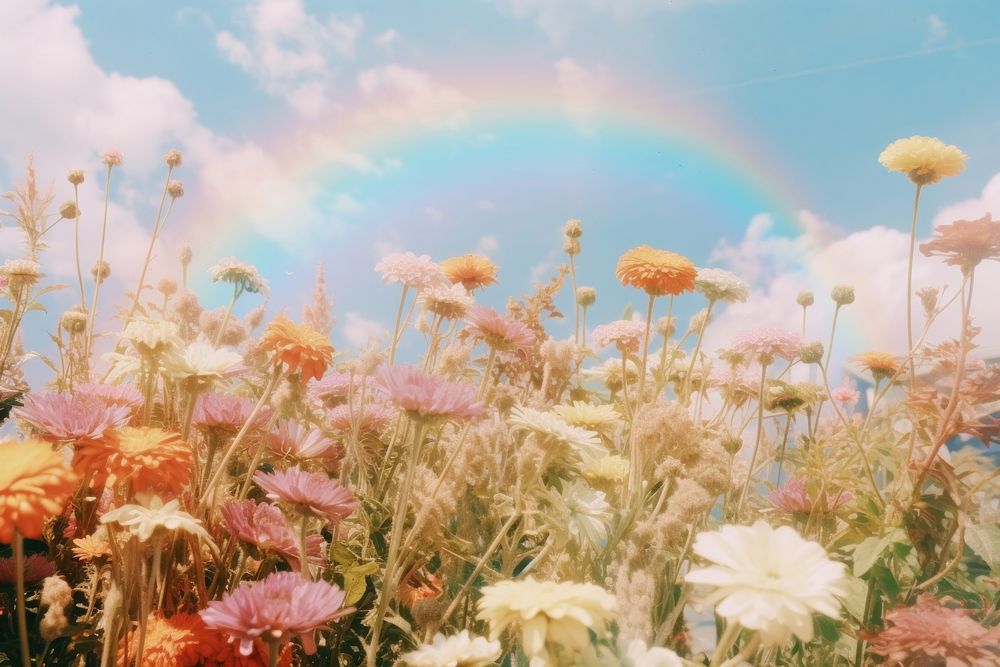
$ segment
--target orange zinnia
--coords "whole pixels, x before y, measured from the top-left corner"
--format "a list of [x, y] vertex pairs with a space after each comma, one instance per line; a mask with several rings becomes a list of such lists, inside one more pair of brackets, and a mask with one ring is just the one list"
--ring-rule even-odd
[[870, 372], [875, 380], [878, 381], [894, 376], [898, 371], [900, 367], [897, 359], [892, 353], [872, 351], [870, 352], [862, 353], [855, 356], [855, 360], [866, 370]]
[[469, 253], [463, 255], [450, 258], [440, 262], [439, 266], [449, 281], [453, 284], [461, 284], [466, 290], [470, 291], [497, 283], [497, 266], [488, 258], [482, 255]]
[[0, 468], [0, 543], [13, 543], [15, 530], [25, 537], [32, 539], [41, 538], [45, 521], [51, 516], [61, 513], [77, 482], [77, 475], [64, 465], [63, 458], [50, 444], [36, 440], [16, 441], [10, 440], [0, 444], [0, 460], [3, 464]]
[[623, 285], [636, 287], [645, 290], [650, 296], [678, 295], [694, 288], [697, 270], [689, 259], [679, 254], [643, 245], [629, 250], [620, 257], [615, 274]]
[[284, 363], [291, 374], [301, 369], [302, 380], [319, 379], [323, 376], [332, 360], [334, 348], [325, 335], [306, 325], [294, 323], [286, 317], [279, 315], [269, 324], [262, 337], [261, 344], [262, 349], [272, 352], [275, 363]]
[[134, 491], [159, 491], [165, 489], [177, 494], [190, 480], [192, 465], [191, 447], [178, 434], [153, 427], [125, 427], [113, 432], [111, 436], [101, 441], [86, 441], [78, 444], [73, 461], [73, 467], [80, 475], [93, 474], [94, 482], [99, 486], [104, 484], [111, 475], [117, 483], [132, 481]]

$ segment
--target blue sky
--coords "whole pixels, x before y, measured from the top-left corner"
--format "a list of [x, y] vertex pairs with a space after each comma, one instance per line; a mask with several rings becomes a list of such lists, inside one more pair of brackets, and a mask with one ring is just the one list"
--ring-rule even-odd
[[[198, 272], [229, 253], [258, 263], [275, 288], [271, 312], [285, 306], [294, 316], [308, 296], [314, 262], [324, 259], [337, 306], [337, 344], [356, 344], [390, 322], [396, 298], [370, 270], [381, 252], [404, 247], [439, 258], [480, 248], [500, 263], [502, 284], [483, 299], [501, 306], [509, 293], [523, 293], [561, 261], [559, 227], [569, 216], [582, 218], [586, 229], [580, 279], [600, 289], [593, 322], [615, 318], [634, 296], [613, 281], [613, 262], [624, 249], [645, 242], [687, 253], [699, 264], [719, 264], [738, 270], [755, 284], [752, 303], [720, 316], [717, 341], [750, 324], [780, 324], [794, 315], [794, 292], [803, 287], [823, 292], [836, 282], [857, 282], [863, 292], [845, 343], [858, 348], [899, 343], [885, 300], [895, 295], [907, 219], [911, 186], [878, 166], [876, 156], [893, 138], [931, 134], [964, 148], [970, 159], [966, 173], [927, 190], [922, 231], [952, 215], [982, 214], [1000, 200], [986, 185], [1000, 170], [1000, 95], [994, 81], [1000, 50], [1000, 9], [994, 2], [816, 2], [797, 0], [502, 0], [459, 2], [303, 2], [292, 0], [199, 3], [110, 1], [76, 2], [0, 2], [0, 83], [7, 91], [0, 105], [0, 182], [19, 181], [25, 154], [33, 148], [43, 180], [56, 180], [58, 201], [66, 197], [63, 172], [82, 165], [93, 175], [85, 215], [99, 210], [98, 153], [114, 145], [126, 154], [126, 166], [113, 188], [113, 272], [126, 286], [144, 249], [161, 172], [157, 160], [176, 144], [188, 157], [179, 175], [187, 188], [157, 256], [154, 275], [175, 275], [174, 252], [183, 242], [195, 243]], [[51, 275], [58, 280], [71, 274], [64, 238], [53, 240]], [[197, 284], [211, 304], [226, 296], [202, 279]], [[928, 264], [921, 275], [931, 283], [952, 279]], [[16, 254], [14, 237], [0, 231], [0, 252]], [[702, 305], [692, 297], [679, 310], [689, 315]]]

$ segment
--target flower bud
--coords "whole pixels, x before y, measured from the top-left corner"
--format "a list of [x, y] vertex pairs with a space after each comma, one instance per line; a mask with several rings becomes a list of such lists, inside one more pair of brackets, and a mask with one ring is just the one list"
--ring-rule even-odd
[[193, 252], [191, 246], [186, 244], [181, 247], [179, 255], [181, 264], [185, 267], [189, 265], [193, 256]]
[[177, 284], [175, 280], [168, 278], [163, 278], [157, 282], [157, 290], [165, 296], [171, 296], [177, 292]]
[[66, 201], [60, 206], [59, 211], [62, 218], [70, 220], [78, 218], [79, 212], [78, 207], [74, 201]]
[[102, 162], [109, 167], [120, 166], [123, 162], [123, 156], [120, 151], [112, 149], [105, 152], [102, 156]]
[[581, 245], [578, 238], [570, 237], [566, 237], [564, 244], [563, 249], [566, 254], [572, 256], [578, 255], [581, 250]]
[[83, 170], [78, 169], [70, 170], [67, 176], [67, 180], [72, 184], [76, 186], [82, 184], [85, 179], [85, 175]]
[[594, 304], [596, 301], [596, 289], [592, 287], [582, 286], [577, 289], [576, 294], [577, 303], [584, 308]]
[[580, 238], [583, 233], [581, 222], [579, 219], [570, 219], [565, 225], [563, 231], [565, 236], [569, 238], [576, 239]]
[[165, 155], [164, 159], [167, 165], [172, 168], [179, 167], [182, 163], [182, 154], [180, 150], [176, 149], [172, 149]]
[[182, 197], [184, 193], [184, 190], [182, 182], [175, 180], [171, 180], [168, 184], [167, 191], [170, 196], [175, 199]]
[[671, 337], [676, 332], [676, 320], [672, 317], [660, 317], [656, 323], [656, 330], [659, 335], [665, 338]]
[[96, 283], [103, 283], [111, 274], [110, 265], [105, 261], [99, 261], [91, 268], [91, 275]]
[[824, 347], [821, 341], [814, 341], [803, 344], [800, 348], [799, 355], [803, 363], [812, 364], [816, 364], [821, 362], [824, 352]]
[[834, 287], [831, 292], [831, 297], [839, 306], [847, 305], [853, 303], [855, 299], [854, 286], [845, 285], [841, 284]]
[[814, 301], [814, 296], [812, 292], [808, 291], [803, 291], [798, 294], [797, 301], [798, 304], [803, 307], [807, 307], [813, 305]]

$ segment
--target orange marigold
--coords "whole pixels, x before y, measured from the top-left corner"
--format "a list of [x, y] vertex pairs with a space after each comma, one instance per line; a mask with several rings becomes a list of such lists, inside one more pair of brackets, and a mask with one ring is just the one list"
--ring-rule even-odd
[[91, 473], [95, 484], [101, 487], [112, 475], [116, 483], [132, 482], [134, 491], [161, 491], [168, 490], [176, 494], [190, 481], [192, 466], [192, 456], [190, 446], [176, 433], [153, 427], [124, 427], [113, 432], [110, 437], [100, 441], [87, 441], [77, 444], [72, 466], [82, 476]]
[[991, 214], [987, 213], [984, 217], [976, 220], [957, 220], [950, 224], [939, 225], [936, 229], [936, 235], [928, 242], [920, 245], [921, 252], [927, 256], [944, 256], [947, 264], [960, 266], [964, 272], [968, 272], [985, 259], [1000, 260], [1000, 221], [993, 221]]
[[286, 317], [280, 315], [270, 322], [261, 339], [261, 346], [263, 350], [272, 352], [275, 363], [285, 363], [290, 374], [300, 370], [303, 380], [319, 379], [323, 376], [332, 360], [334, 348], [325, 335], [306, 325], [294, 323]]
[[453, 284], [461, 284], [466, 289], [471, 291], [496, 283], [498, 268], [488, 257], [478, 254], [469, 253], [450, 258], [440, 262], [439, 266], [449, 281]]
[[29, 539], [41, 538], [45, 521], [51, 516], [61, 513], [77, 482], [77, 475], [64, 464], [63, 457], [47, 443], [36, 440], [15, 441], [10, 440], [0, 443], [0, 460], [3, 464], [0, 468], [0, 543], [13, 543], [15, 529]]
[[856, 355], [855, 360], [866, 370], [872, 374], [873, 378], [877, 381], [892, 377], [897, 373], [900, 367], [898, 359], [891, 353], [875, 351], [871, 351]]
[[629, 250], [620, 257], [615, 274], [623, 285], [636, 287], [645, 290], [650, 296], [676, 295], [693, 290], [697, 271], [692, 262], [682, 255], [644, 245]]

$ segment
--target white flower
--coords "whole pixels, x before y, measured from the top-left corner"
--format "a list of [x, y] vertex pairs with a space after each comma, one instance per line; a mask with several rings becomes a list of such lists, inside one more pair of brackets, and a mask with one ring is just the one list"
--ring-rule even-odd
[[747, 283], [728, 271], [716, 268], [706, 268], [698, 270], [695, 282], [695, 289], [710, 301], [722, 301], [730, 303], [746, 301], [749, 295], [749, 291]]
[[419, 300], [422, 306], [428, 311], [443, 318], [455, 320], [463, 318], [474, 304], [474, 300], [460, 283], [452, 285], [443, 285], [430, 287], [422, 292]]
[[804, 539], [788, 526], [774, 528], [759, 519], [753, 526], [728, 525], [715, 532], [699, 532], [694, 543], [694, 553], [714, 563], [709, 567], [693, 570], [686, 575], [687, 583], [702, 584], [715, 588], [702, 598], [706, 604], [715, 605], [719, 615], [748, 629], [757, 631], [765, 645], [783, 644], [794, 634], [805, 642], [813, 638], [813, 613], [818, 612], [831, 617], [839, 617], [840, 605], [836, 597], [845, 595], [843, 565], [830, 559], [819, 544]]
[[211, 538], [198, 519], [186, 512], [179, 510], [180, 502], [177, 498], [165, 504], [157, 495], [149, 501], [149, 507], [137, 504], [126, 504], [101, 516], [101, 524], [116, 523], [127, 529], [142, 542], [148, 541], [160, 527], [168, 531], [184, 531], [211, 543]]
[[169, 348], [176, 346], [179, 342], [179, 335], [178, 328], [175, 323], [160, 319], [140, 318], [128, 323], [121, 336], [132, 344], [138, 351], [162, 352]]
[[162, 363], [165, 372], [173, 378], [195, 379], [202, 382], [220, 384], [244, 371], [243, 358], [234, 351], [224, 348], [217, 348], [204, 341], [195, 341], [187, 346], [183, 352], [170, 354], [165, 357]]
[[268, 436], [268, 444], [271, 449], [282, 455], [305, 459], [324, 457], [336, 458], [339, 453], [336, 443], [318, 429], [306, 427], [294, 420], [282, 420], [275, 432]]
[[241, 291], [252, 293], [261, 293], [267, 295], [269, 287], [267, 282], [253, 265], [230, 258], [224, 258], [215, 265], [209, 268], [209, 272], [214, 282], [224, 282], [232, 284]]
[[648, 647], [644, 641], [637, 639], [629, 643], [626, 655], [628, 667], [682, 667], [683, 663], [678, 655], [670, 649], [659, 647]]
[[621, 422], [621, 417], [613, 405], [605, 404], [593, 404], [583, 401], [575, 401], [570, 405], [557, 405], [552, 409], [556, 414], [569, 424], [607, 435], [614, 431], [615, 427]]
[[375, 270], [382, 273], [382, 279], [384, 283], [398, 282], [410, 288], [417, 289], [424, 289], [439, 285], [447, 284], [447, 280], [441, 268], [427, 255], [418, 256], [411, 252], [403, 252], [391, 253], [381, 258], [375, 266]]
[[585, 462], [604, 456], [607, 452], [596, 433], [568, 424], [558, 415], [522, 406], [517, 406], [512, 409], [508, 422], [514, 431], [530, 431], [540, 435], [551, 444], [557, 444], [571, 449]]
[[577, 480], [565, 486], [561, 494], [552, 494], [560, 520], [565, 525], [572, 540], [583, 548], [599, 549], [607, 539], [608, 524], [612, 517], [611, 509], [603, 492], [597, 491]]
[[615, 597], [596, 585], [567, 582], [540, 582], [530, 577], [523, 580], [499, 582], [483, 589], [477, 619], [489, 622], [491, 638], [498, 638], [510, 625], [519, 627], [521, 647], [534, 665], [560, 665], [553, 649], [558, 646], [570, 651], [581, 651], [591, 648], [590, 630], [600, 637], [607, 635], [607, 624], [613, 620], [617, 607]]
[[435, 635], [431, 644], [425, 644], [412, 651], [401, 656], [402, 662], [411, 667], [480, 667], [493, 662], [501, 655], [501, 647], [498, 641], [470, 635], [467, 629], [455, 635], [447, 637], [439, 633]]

